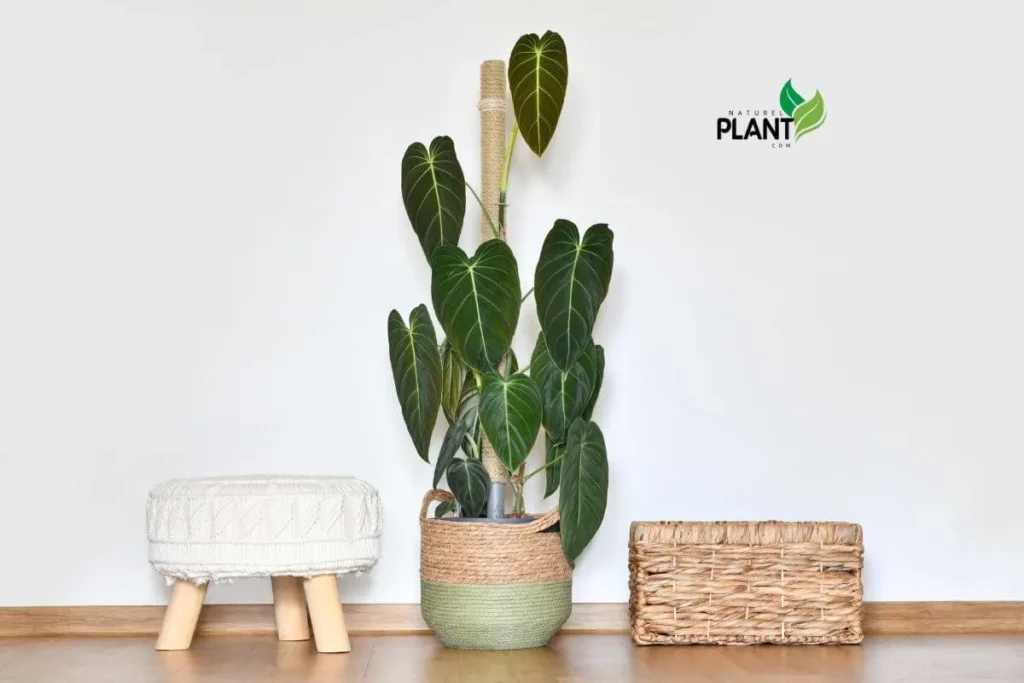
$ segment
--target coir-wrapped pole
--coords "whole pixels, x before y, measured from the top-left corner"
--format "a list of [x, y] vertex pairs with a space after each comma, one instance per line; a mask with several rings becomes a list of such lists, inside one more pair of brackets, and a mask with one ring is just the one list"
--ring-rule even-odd
[[[481, 218], [481, 240], [494, 239], [494, 234], [491, 221], [498, 225], [500, 185], [505, 159], [506, 113], [506, 94], [505, 63], [501, 60], [488, 60], [482, 63], [480, 73], [480, 98], [479, 107], [481, 119], [481, 195], [484, 208]], [[498, 458], [489, 440], [484, 435], [483, 444], [482, 463], [494, 483], [502, 484], [500, 504], [489, 510], [488, 517], [493, 517], [498, 508], [504, 510], [504, 485], [509, 482], [509, 472]], [[505, 228], [500, 225], [501, 238], [505, 239]]]

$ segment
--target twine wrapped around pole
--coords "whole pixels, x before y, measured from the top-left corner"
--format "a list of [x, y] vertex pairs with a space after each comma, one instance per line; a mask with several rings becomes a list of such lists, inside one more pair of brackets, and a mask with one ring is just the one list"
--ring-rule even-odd
[[[487, 60], [481, 64], [480, 84], [481, 142], [481, 192], [483, 204], [493, 221], [497, 224], [499, 209], [500, 183], [505, 161], [506, 129], [506, 96], [505, 63], [501, 60]], [[481, 235], [484, 240], [493, 238], [493, 231], [486, 215], [481, 215]], [[506, 239], [504, 226], [499, 226], [502, 240]]]
[[[486, 213], [482, 212], [481, 221], [481, 240], [492, 239], [494, 235], [487, 213], [495, 223], [498, 219], [501, 176], [505, 161], [506, 105], [505, 63], [501, 60], [488, 60], [481, 63], [480, 76], [481, 157], [481, 197]], [[492, 444], [484, 435], [483, 442], [482, 463], [493, 481], [504, 484], [510, 481], [509, 472], [497, 457]], [[506, 238], [504, 226], [499, 226], [501, 240]]]

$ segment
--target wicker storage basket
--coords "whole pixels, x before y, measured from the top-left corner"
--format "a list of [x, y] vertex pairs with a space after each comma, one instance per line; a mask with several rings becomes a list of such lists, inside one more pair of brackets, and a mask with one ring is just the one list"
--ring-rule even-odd
[[630, 614], [632, 639], [638, 644], [832, 644], [861, 642], [863, 538], [861, 526], [847, 523], [633, 522], [630, 537]]
[[546, 644], [568, 619], [571, 609], [571, 570], [562, 551], [560, 534], [553, 528], [559, 520], [557, 509], [524, 524], [505, 524], [466, 522], [428, 518], [429, 503], [452, 500], [451, 493], [432, 489], [425, 496], [421, 510], [421, 611], [426, 623], [446, 646], [469, 649], [504, 650], [540, 647]]

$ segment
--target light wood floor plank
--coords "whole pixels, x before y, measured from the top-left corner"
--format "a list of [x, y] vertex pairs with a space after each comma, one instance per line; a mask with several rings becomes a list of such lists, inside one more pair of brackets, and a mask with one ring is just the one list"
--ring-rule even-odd
[[623, 635], [561, 635], [547, 648], [514, 652], [476, 652], [445, 649], [430, 636], [364, 636], [352, 638], [352, 653], [337, 655], [318, 655], [311, 641], [280, 642], [272, 635], [197, 637], [190, 651], [153, 652], [151, 637], [29, 638], [0, 639], [0, 683], [125, 683], [540, 683], [781, 683], [791, 681], [814, 683], [1021, 683], [1024, 679], [1024, 638], [1003, 636], [890, 636], [869, 638], [861, 647], [636, 647]]

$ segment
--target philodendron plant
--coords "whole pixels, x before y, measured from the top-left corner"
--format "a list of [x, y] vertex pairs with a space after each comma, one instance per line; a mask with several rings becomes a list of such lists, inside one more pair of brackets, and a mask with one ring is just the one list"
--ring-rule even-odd
[[[541, 329], [527, 367], [521, 368], [511, 346], [522, 308], [531, 292], [523, 296], [518, 263], [510, 247], [501, 240], [509, 167], [518, 136], [539, 156], [547, 149], [559, 120], [567, 85], [567, 58], [564, 40], [556, 33], [522, 35], [513, 49], [507, 67], [516, 122], [507, 148], [497, 221], [484, 211], [494, 235], [470, 256], [458, 246], [466, 207], [466, 183], [451, 139], [443, 136], [409, 146], [402, 161], [402, 194], [407, 214], [432, 271], [431, 296], [434, 312], [446, 338], [439, 344], [426, 304], [413, 308], [406, 323], [394, 309], [387, 318], [391, 365], [404, 419], [420, 458], [429, 462], [431, 436], [440, 411], [449, 423], [434, 466], [433, 487], [445, 476], [462, 517], [480, 517], [486, 509], [490, 478], [481, 461], [487, 441], [509, 475], [519, 515], [523, 514], [524, 482], [543, 472], [546, 477], [545, 497], [559, 492], [562, 547], [572, 563], [594, 536], [605, 514], [608, 484], [608, 462], [603, 434], [591, 417], [601, 388], [605, 362], [604, 349], [591, 338], [597, 315], [609, 289], [613, 262], [613, 234], [606, 224], [593, 225], [581, 236], [577, 226], [565, 219], [556, 219], [543, 244], [532, 287]], [[525, 463], [544, 426], [545, 465], [526, 474]], [[456, 512], [455, 503], [438, 506], [436, 517]]]

